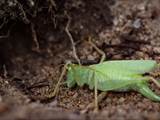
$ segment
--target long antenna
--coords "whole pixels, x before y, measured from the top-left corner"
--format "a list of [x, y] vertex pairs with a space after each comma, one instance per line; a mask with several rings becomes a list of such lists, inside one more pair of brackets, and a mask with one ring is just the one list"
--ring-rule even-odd
[[65, 30], [71, 42], [72, 46], [73, 54], [75, 58], [79, 65], [81, 65], [80, 59], [78, 58], [76, 49], [74, 40], [69, 30], [69, 28], [71, 20], [70, 16], [67, 15], [67, 12], [66, 14], [68, 18], [68, 20]]

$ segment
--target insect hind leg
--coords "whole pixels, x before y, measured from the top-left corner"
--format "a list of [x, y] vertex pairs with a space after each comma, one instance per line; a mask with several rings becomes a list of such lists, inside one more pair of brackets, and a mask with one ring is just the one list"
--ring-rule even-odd
[[149, 77], [150, 80], [159, 88], [160, 88], [160, 83], [155, 79], [153, 77]]

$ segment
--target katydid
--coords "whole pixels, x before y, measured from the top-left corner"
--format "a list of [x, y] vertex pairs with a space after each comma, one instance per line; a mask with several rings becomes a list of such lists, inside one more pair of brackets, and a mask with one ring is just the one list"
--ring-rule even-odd
[[104, 91], [112, 91], [123, 92], [131, 90], [135, 90], [135, 91], [139, 92], [146, 97], [154, 101], [159, 101], [160, 103], [160, 96], [158, 96], [149, 89], [148, 84], [149, 80], [153, 79], [152, 78], [148, 76], [143, 76], [144, 73], [152, 72], [151, 71], [156, 68], [157, 64], [155, 61], [151, 60], [120, 60], [118, 61], [107, 61], [99, 64], [87, 66], [81, 66], [74, 64], [70, 64], [68, 65], [67, 84], [68, 87], [72, 87], [76, 84], [79, 86], [88, 85], [90, 89], [96, 88], [97, 90]]
[[[119, 60], [107, 61], [103, 62], [105, 58], [103, 52], [98, 48], [90, 41], [91, 45], [100, 53], [103, 54], [103, 56], [100, 63], [98, 64], [91, 65], [87, 66], [85, 66], [69, 63], [64, 67], [68, 70], [67, 76], [67, 80], [66, 82], [68, 87], [70, 88], [76, 85], [76, 84], [79, 86], [88, 85], [90, 89], [94, 89], [95, 93], [95, 103], [94, 101], [96, 111], [98, 109], [98, 105], [97, 90], [104, 91], [104, 92], [111, 91], [118, 91], [123, 92], [127, 91], [132, 90], [136, 91], [140, 93], [144, 96], [151, 100], [160, 102], [160, 96], [156, 95], [148, 86], [148, 83], [150, 79], [160, 87], [160, 84], [150, 76], [146, 76], [143, 74], [151, 72], [151, 71], [155, 69], [159, 65], [153, 60]], [[62, 72], [64, 76], [64, 74], [66, 70]], [[56, 87], [54, 94], [55, 94], [57, 88]], [[61, 80], [60, 79], [58, 84], [59, 84]], [[59, 78], [62, 79], [62, 78], [63, 77]]]

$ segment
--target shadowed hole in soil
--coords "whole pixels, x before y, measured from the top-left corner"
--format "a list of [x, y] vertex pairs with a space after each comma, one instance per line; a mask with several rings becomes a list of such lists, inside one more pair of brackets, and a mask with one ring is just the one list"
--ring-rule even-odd
[[[71, 46], [69, 38], [65, 31], [65, 28], [69, 18], [66, 16], [70, 16], [71, 20], [71, 24], [69, 30], [73, 36], [75, 41], [79, 41], [84, 38], [90, 36], [88, 35], [93, 35], [97, 34], [104, 29], [112, 26], [112, 22], [113, 16], [111, 15], [109, 5], [113, 4], [113, 2], [107, 2], [94, 0], [93, 2], [87, 1], [79, 1], [79, 3], [71, 0], [66, 2], [67, 1], [55, 1], [57, 8], [54, 10], [49, 11], [45, 8], [41, 11], [36, 13], [36, 17], [30, 16], [30, 24], [25, 24], [20, 21], [12, 21], [13, 26], [12, 29], [7, 28], [10, 32], [9, 36], [5, 39], [2, 45], [1, 50], [1, 72], [3, 75], [5, 70], [3, 66], [5, 65], [6, 70], [11, 79], [9, 83], [14, 86], [19, 90], [20, 90], [25, 94], [33, 94], [38, 89], [47, 87], [51, 80], [51, 76], [42, 72], [46, 72], [51, 68], [46, 68], [49, 66], [54, 68], [61, 63], [62, 60], [64, 62], [68, 57], [64, 56], [63, 55], [65, 51], [71, 48]], [[38, 41], [34, 41], [32, 27], [32, 26], [35, 32], [36, 32], [36, 36]], [[42, 81], [46, 81], [43, 86]], [[41, 85], [34, 85], [39, 83], [42, 83]], [[34, 94], [41, 94], [41, 90], [40, 92]], [[56, 56], [60, 56], [60, 58], [56, 58]], [[53, 69], [52, 73], [57, 69]], [[91, 17], [85, 17], [89, 15]], [[38, 51], [37, 48], [37, 44], [38, 46]]]

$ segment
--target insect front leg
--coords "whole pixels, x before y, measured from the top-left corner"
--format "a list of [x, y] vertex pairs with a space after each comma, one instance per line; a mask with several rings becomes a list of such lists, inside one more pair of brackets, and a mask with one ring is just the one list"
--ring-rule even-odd
[[70, 64], [70, 62], [67, 62], [64, 66], [62, 70], [62, 72], [55, 87], [53, 91], [51, 89], [51, 93], [50, 91], [49, 95], [47, 95], [48, 98], [52, 98], [56, 96], [58, 93], [60, 84], [63, 78], [66, 73], [68, 64]]

